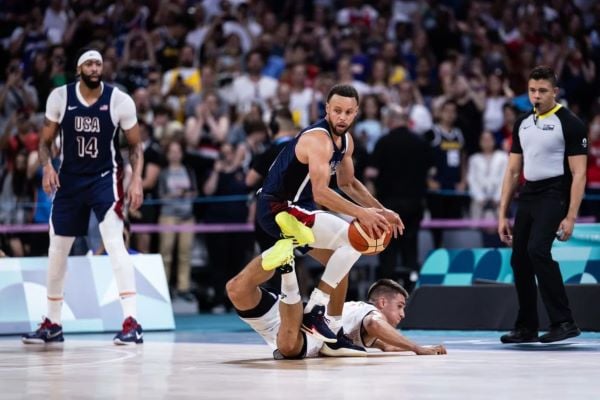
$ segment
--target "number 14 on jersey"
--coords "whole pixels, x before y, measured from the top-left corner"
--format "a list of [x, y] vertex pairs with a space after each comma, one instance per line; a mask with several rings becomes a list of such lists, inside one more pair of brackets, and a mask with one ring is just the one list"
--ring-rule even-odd
[[98, 154], [97, 138], [92, 136], [92, 137], [87, 138], [83, 136], [77, 136], [78, 152], [78, 156], [81, 157], [89, 156], [93, 158], [96, 158]]

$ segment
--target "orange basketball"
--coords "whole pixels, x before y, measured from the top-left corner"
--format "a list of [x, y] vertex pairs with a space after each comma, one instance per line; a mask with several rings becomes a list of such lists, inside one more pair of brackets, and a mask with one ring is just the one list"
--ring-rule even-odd
[[367, 233], [367, 232], [358, 221], [355, 219], [349, 224], [348, 233], [348, 239], [353, 248], [363, 254], [368, 255], [374, 255], [379, 253], [385, 249], [391, 240], [391, 233], [384, 232], [379, 238], [375, 239], [371, 238]]

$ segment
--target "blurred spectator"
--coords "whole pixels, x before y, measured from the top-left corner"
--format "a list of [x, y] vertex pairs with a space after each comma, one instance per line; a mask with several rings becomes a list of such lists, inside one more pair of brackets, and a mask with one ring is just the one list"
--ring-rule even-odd
[[418, 88], [412, 81], [405, 80], [397, 85], [398, 97], [398, 104], [409, 115], [409, 128], [415, 133], [421, 135], [428, 131], [432, 128], [433, 124], [431, 113], [423, 103], [423, 100]]
[[[457, 112], [457, 105], [452, 101], [446, 101], [441, 107], [439, 121], [427, 135], [431, 140], [434, 157], [434, 169], [428, 180], [428, 186], [431, 192], [428, 196], [428, 206], [432, 219], [447, 218], [461, 218], [463, 213], [463, 203], [462, 193], [466, 188], [466, 167], [465, 142], [461, 130], [456, 126]], [[443, 230], [436, 228], [431, 230], [435, 248], [441, 247]], [[439, 191], [446, 191], [445, 194]]]
[[[406, 110], [396, 105], [391, 105], [388, 111], [388, 126], [391, 131], [378, 140], [370, 160], [370, 165], [365, 173], [368, 179], [374, 179], [376, 195], [385, 207], [389, 208], [401, 215], [405, 228], [404, 235], [392, 240], [386, 250], [379, 255], [380, 266], [378, 275], [383, 278], [399, 279], [402, 272], [396, 267], [401, 266], [405, 267], [404, 286], [410, 288], [416, 281], [415, 273], [419, 272], [418, 253], [418, 231], [424, 213], [428, 174], [433, 164], [431, 147], [422, 136], [417, 135], [409, 129], [409, 117]], [[401, 256], [401, 265], [397, 257]]]
[[500, 130], [495, 136], [497, 145], [502, 149], [508, 153], [510, 151], [512, 144], [512, 138], [514, 126], [518, 115], [518, 111], [515, 106], [510, 103], [505, 103], [502, 108], [503, 112], [503, 125]]
[[24, 64], [24, 69], [27, 70], [35, 52], [45, 52], [48, 47], [48, 40], [44, 28], [42, 10], [38, 7], [33, 7], [30, 11], [27, 21], [25, 25], [17, 27], [13, 32], [10, 39], [10, 49], [12, 54], [21, 54], [21, 59]]
[[30, 152], [37, 150], [39, 142], [39, 135], [34, 131], [29, 110], [25, 109], [20, 109], [13, 113], [8, 122], [4, 127], [4, 131], [0, 139], [0, 150], [6, 151], [6, 166], [9, 171], [14, 168], [14, 159], [19, 152], [24, 151], [26, 155]]
[[18, 58], [12, 58], [9, 63], [6, 69], [6, 79], [0, 87], [0, 132], [2, 132], [8, 119], [16, 110], [36, 110], [38, 107], [38, 97], [36, 89], [23, 80], [23, 66]]
[[483, 127], [485, 131], [496, 132], [500, 130], [504, 123], [504, 104], [511, 100], [514, 96], [514, 94], [508, 85], [508, 81], [504, 79], [501, 72], [499, 70], [488, 76], [487, 81], [487, 94], [483, 116]]
[[186, 30], [185, 23], [186, 21], [183, 16], [183, 10], [180, 5], [172, 2], [161, 2], [154, 19], [157, 27], [151, 34], [155, 49], [157, 63], [165, 71], [175, 68], [180, 61], [180, 52], [185, 44], [185, 38]]
[[156, 65], [156, 61], [154, 52], [149, 34], [144, 30], [130, 32], [125, 39], [123, 55], [120, 61], [119, 70], [119, 81], [123, 83], [129, 92], [133, 92], [138, 88], [148, 86], [149, 74], [150, 70]]
[[457, 114], [456, 125], [461, 131], [464, 139], [465, 149], [468, 155], [476, 152], [479, 147], [479, 138], [481, 134], [483, 125], [482, 117], [485, 104], [485, 96], [484, 87], [471, 88], [465, 76], [459, 75], [454, 83], [453, 90], [453, 100], [456, 105], [456, 112]]
[[43, 28], [47, 35], [49, 43], [53, 45], [62, 43], [63, 37], [69, 24], [69, 15], [65, 9], [65, 2], [62, 0], [50, 0], [48, 7], [45, 11], [43, 22]]
[[[136, 223], [154, 224], [157, 223], [160, 206], [154, 202], [159, 198], [158, 187], [159, 177], [163, 163], [163, 155], [160, 145], [153, 139], [151, 128], [143, 119], [138, 119], [140, 131], [140, 135], [144, 151], [143, 153], [144, 161], [142, 176], [142, 187], [144, 195], [144, 202], [138, 211], [130, 212], [129, 218], [131, 222]], [[151, 233], [136, 233], [134, 237], [135, 247], [140, 253], [150, 253], [152, 248], [151, 243]]]
[[480, 147], [481, 151], [470, 156], [468, 162], [468, 170], [467, 179], [471, 200], [471, 218], [476, 219], [486, 218], [495, 219], [500, 199], [501, 188], [508, 157], [505, 151], [496, 149], [496, 145], [494, 135], [489, 131], [484, 131], [480, 138]]
[[196, 181], [192, 172], [182, 164], [183, 156], [183, 146], [178, 140], [171, 140], [166, 149], [167, 167], [160, 172], [158, 190], [160, 198], [167, 201], [162, 205], [158, 224], [165, 226], [165, 230], [160, 233], [160, 252], [164, 262], [167, 279], [170, 283], [173, 263], [173, 252], [177, 241], [177, 275], [175, 281], [176, 295], [188, 301], [192, 301], [193, 297], [190, 291], [190, 264], [191, 248], [194, 236], [193, 232], [169, 232], [168, 227], [194, 224], [193, 213], [193, 198], [197, 196]]
[[[253, 247], [253, 240], [252, 235], [244, 232], [228, 232], [226, 233], [212, 233], [206, 236], [206, 242], [209, 256], [213, 287], [215, 291], [215, 295], [213, 313], [220, 313], [232, 307], [226, 300], [224, 291], [225, 283], [242, 269], [245, 264], [250, 258], [250, 253]], [[227, 196], [248, 194], [249, 190], [245, 184], [245, 175], [242, 169], [236, 162], [236, 152], [234, 146], [225, 142], [221, 147], [219, 159], [215, 161], [214, 165], [203, 187], [204, 194], [208, 196]], [[246, 223], [252, 221], [253, 217], [249, 215], [247, 201], [224, 201], [208, 203], [203, 222], [210, 223]]]
[[246, 59], [246, 73], [234, 79], [232, 86], [232, 97], [229, 102], [236, 107], [236, 113], [243, 114], [249, 112], [253, 102], [258, 102], [264, 108], [274, 97], [276, 93], [278, 82], [273, 78], [261, 75], [264, 64], [264, 57], [260, 52], [253, 50], [248, 53]]
[[353, 133], [366, 149], [368, 153], [372, 153], [375, 144], [383, 134], [383, 130], [381, 110], [382, 105], [379, 101], [377, 96], [373, 95], [368, 95], [361, 99], [359, 120], [353, 130]]
[[[39, 98], [46, 100], [51, 90], [55, 87], [51, 79], [51, 71], [47, 54], [45, 51], [35, 53], [31, 66], [29, 76], [27, 83], [36, 89]], [[38, 107], [34, 111], [40, 113], [44, 111], [44, 106], [42, 102], [38, 102]]]
[[194, 115], [187, 118], [185, 126], [185, 134], [186, 142], [190, 147], [195, 148], [202, 156], [215, 160], [218, 156], [220, 145], [226, 140], [229, 132], [230, 124], [229, 116], [225, 111], [224, 107], [217, 92], [211, 90], [204, 93], [203, 102], [197, 104]]
[[588, 136], [589, 144], [588, 163], [587, 167], [586, 196], [583, 203], [582, 215], [591, 215], [596, 218], [596, 222], [600, 222], [600, 114], [596, 114], [592, 119], [589, 126], [589, 132]]
[[195, 58], [195, 53], [193, 47], [185, 44], [180, 51], [179, 61], [178, 66], [165, 72], [162, 81], [162, 95], [166, 98], [168, 103], [175, 112], [178, 120], [184, 122], [184, 105], [188, 95], [201, 92], [201, 80], [200, 69], [196, 67]]
[[290, 87], [291, 91], [289, 108], [294, 116], [294, 120], [299, 128], [303, 128], [307, 126], [313, 121], [317, 119], [316, 114], [316, 108], [315, 93], [313, 88], [307, 85], [307, 78], [306, 65], [302, 63], [299, 63], [291, 66], [290, 81]]
[[[15, 160], [14, 169], [7, 174], [4, 178], [0, 193], [0, 223], [4, 225], [17, 224], [25, 224], [31, 222], [32, 213], [33, 189], [27, 177], [27, 151], [21, 150], [15, 156]], [[12, 257], [22, 257], [26, 255], [28, 244], [21, 239], [25, 235], [8, 234], [8, 240]]]
[[255, 116], [248, 115], [243, 122], [243, 129], [246, 135], [245, 140], [239, 143], [235, 152], [234, 161], [235, 166], [241, 168], [244, 173], [247, 172], [250, 167], [252, 161], [255, 156], [263, 152], [268, 139], [268, 131], [267, 127], [263, 121]]

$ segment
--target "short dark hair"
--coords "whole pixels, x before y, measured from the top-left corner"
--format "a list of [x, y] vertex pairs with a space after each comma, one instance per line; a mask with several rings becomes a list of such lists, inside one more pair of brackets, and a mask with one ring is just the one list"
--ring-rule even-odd
[[558, 83], [558, 79], [555, 72], [551, 67], [545, 65], [536, 66], [529, 74], [529, 80], [546, 80], [551, 83], [553, 87], [556, 87]]
[[357, 90], [351, 85], [341, 84], [337, 84], [332, 87], [329, 92], [327, 96], [327, 102], [329, 102], [333, 95], [338, 95], [344, 97], [351, 97], [355, 98], [357, 103], [359, 103], [359, 96]]
[[372, 284], [368, 291], [367, 295], [367, 299], [372, 302], [383, 296], [387, 297], [393, 295], [399, 294], [403, 295], [407, 300], [409, 296], [407, 291], [397, 282], [391, 279], [380, 279]]

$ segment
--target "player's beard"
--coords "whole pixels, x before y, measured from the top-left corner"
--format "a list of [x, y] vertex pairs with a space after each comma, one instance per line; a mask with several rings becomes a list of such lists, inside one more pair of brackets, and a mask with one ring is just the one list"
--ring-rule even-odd
[[81, 73], [80, 76], [81, 79], [89, 89], [96, 89], [100, 86], [101, 80], [101, 76], [98, 77], [98, 80], [92, 80], [91, 76], [90, 75], [86, 75], [83, 73]]
[[352, 126], [352, 123], [347, 126], [342, 132], [338, 132], [338, 131], [335, 125], [334, 126], [329, 118], [327, 120], [330, 127], [330, 129], [334, 134], [335, 135], [339, 137], [344, 136], [349, 130]]

